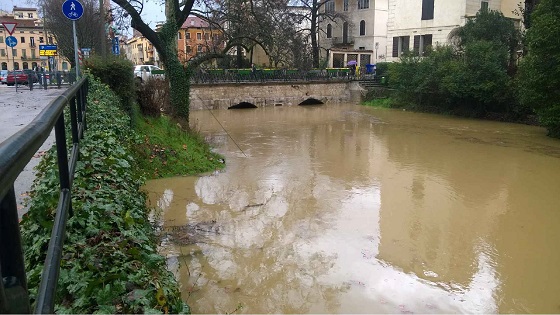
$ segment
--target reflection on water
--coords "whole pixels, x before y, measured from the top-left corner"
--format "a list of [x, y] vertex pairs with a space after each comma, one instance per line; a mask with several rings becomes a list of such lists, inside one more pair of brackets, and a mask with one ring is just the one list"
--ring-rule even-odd
[[370, 313], [533, 312], [560, 313], [560, 270], [560, 252], [555, 248], [560, 240], [560, 209], [557, 202], [560, 194], [560, 141], [546, 138], [544, 130], [536, 127], [461, 119], [348, 105], [326, 105], [315, 107], [279, 107], [237, 111], [214, 111], [215, 116], [235, 140], [243, 152], [229, 138], [209, 112], [193, 112], [191, 118], [227, 161], [226, 171], [202, 177], [183, 177], [150, 181], [146, 186], [152, 205], [162, 208], [161, 223], [167, 233], [161, 249], [183, 285], [183, 296], [197, 313]]

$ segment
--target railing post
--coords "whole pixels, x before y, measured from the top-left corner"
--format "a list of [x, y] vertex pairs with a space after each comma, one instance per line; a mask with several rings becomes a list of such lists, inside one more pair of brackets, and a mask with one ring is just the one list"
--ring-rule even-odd
[[16, 199], [13, 185], [0, 202], [0, 261], [2, 281], [1, 285], [0, 300], [0, 309], [2, 312], [15, 313], [30, 313], [30, 309], [23, 253], [20, 233]]
[[66, 223], [67, 213], [65, 208], [59, 205], [69, 203], [69, 211], [72, 212], [70, 192], [70, 182], [65, 128], [64, 119], [64, 114], [62, 111], [55, 124], [55, 134], [57, 153], [57, 157], [61, 194], [50, 240], [40, 285], [35, 313], [46, 314], [52, 314], [54, 311], [54, 302], [59, 275], [61, 258], [65, 235], [64, 231]]

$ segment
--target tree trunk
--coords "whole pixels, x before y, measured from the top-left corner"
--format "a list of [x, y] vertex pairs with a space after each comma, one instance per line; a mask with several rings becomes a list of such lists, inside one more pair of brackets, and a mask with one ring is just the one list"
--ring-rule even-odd
[[311, 15], [311, 27], [310, 32], [312, 48], [312, 59], [313, 67], [315, 68], [319, 68], [319, 50], [317, 36], [317, 20], [319, 7], [318, 0], [313, 0], [312, 10]]
[[163, 44], [163, 50], [159, 51], [160, 57], [165, 69], [166, 77], [169, 81], [170, 87], [170, 101], [174, 116], [185, 119], [188, 123], [189, 117], [190, 95], [190, 82], [188, 73], [179, 60], [178, 56], [176, 40], [176, 26], [172, 23], [165, 23], [158, 35]]
[[238, 69], [243, 67], [243, 61], [242, 48], [243, 47], [238, 45], [237, 48], [236, 59], [237, 67]]

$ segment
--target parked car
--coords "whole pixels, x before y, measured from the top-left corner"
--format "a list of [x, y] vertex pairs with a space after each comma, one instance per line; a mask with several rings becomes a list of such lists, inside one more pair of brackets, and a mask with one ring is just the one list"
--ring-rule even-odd
[[8, 86], [12, 86], [16, 84], [28, 84], [29, 81], [32, 81], [34, 83], [38, 82], [38, 78], [36, 74], [36, 73], [31, 70], [17, 70], [8, 73], [6, 83]]
[[7, 80], [8, 70], [0, 70], [0, 83], [2, 84], [6, 84], [7, 82]]
[[151, 77], [162, 77], [164, 76], [163, 71], [162, 69], [156, 66], [150, 65], [137, 65], [134, 69], [134, 75], [138, 81], [142, 82], [146, 80]]

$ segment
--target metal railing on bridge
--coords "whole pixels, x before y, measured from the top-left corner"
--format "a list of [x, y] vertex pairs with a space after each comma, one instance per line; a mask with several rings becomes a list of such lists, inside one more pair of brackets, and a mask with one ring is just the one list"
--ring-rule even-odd
[[[47, 254], [36, 302], [35, 313], [53, 313], [55, 293], [58, 279], [68, 213], [72, 216], [71, 197], [70, 193], [79, 153], [79, 143], [86, 128], [86, 102], [88, 87], [88, 78], [82, 78], [40, 112], [38, 116], [23, 129], [0, 144], [0, 279], [0, 313], [30, 313], [30, 305], [18, 218], [14, 182], [54, 128], [55, 134], [60, 186], [60, 194]], [[64, 111], [69, 106], [72, 143], [70, 158], [68, 156]]]
[[333, 69], [313, 70], [306, 71], [291, 69], [258, 69], [254, 70], [248, 69], [213, 69], [201, 70], [191, 74], [191, 82], [196, 84], [213, 83], [231, 83], [254, 82], [274, 82], [315, 81], [348, 81], [356, 78], [351, 74], [350, 69], [344, 68], [331, 68]]

